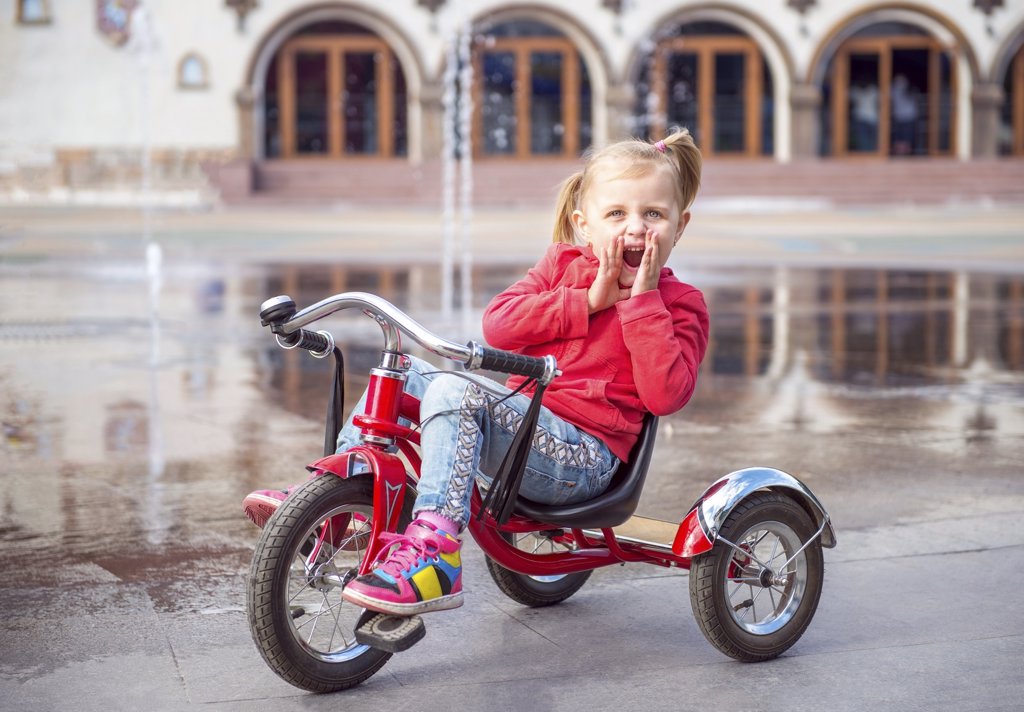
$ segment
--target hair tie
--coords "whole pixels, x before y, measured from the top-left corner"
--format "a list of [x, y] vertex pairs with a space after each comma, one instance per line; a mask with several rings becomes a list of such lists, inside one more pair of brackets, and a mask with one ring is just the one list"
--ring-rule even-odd
[[662, 140], [660, 140], [654, 144], [655, 147], [659, 152], [664, 154], [666, 151], [666, 143]]

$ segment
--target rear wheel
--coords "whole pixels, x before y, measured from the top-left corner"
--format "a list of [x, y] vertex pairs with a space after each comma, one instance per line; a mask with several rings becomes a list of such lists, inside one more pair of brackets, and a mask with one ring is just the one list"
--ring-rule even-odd
[[[512, 571], [499, 565], [488, 557], [486, 561], [489, 573], [501, 591], [517, 602], [530, 607], [542, 607], [558, 603], [567, 599], [580, 589], [590, 576], [592, 571], [546, 576], [532, 576]], [[520, 550], [535, 554], [546, 554], [571, 550], [576, 547], [561, 529], [552, 531], [521, 533], [501, 533], [501, 537]]]
[[[719, 539], [711, 551], [694, 559], [689, 578], [690, 596], [694, 614], [705, 637], [722, 652], [738, 660], [751, 662], [775, 658], [796, 643], [808, 626], [816, 610], [822, 586], [824, 567], [820, 537], [799, 551], [817, 530], [813, 519], [801, 506], [788, 497], [775, 493], [758, 493], [745, 500], [732, 511], [722, 528]], [[736, 549], [723, 540], [732, 541]]]
[[[354, 630], [372, 615], [340, 598], [343, 587], [358, 574], [359, 567], [366, 554], [373, 513], [373, 481], [369, 476], [344, 479], [326, 474], [304, 483], [285, 501], [265, 526], [254, 553], [247, 585], [247, 611], [252, 636], [266, 663], [284, 680], [304, 690], [326, 692], [349, 688], [368, 678], [384, 665], [391, 654], [356, 643]], [[400, 525], [402, 529], [411, 521], [412, 497], [406, 495]]]

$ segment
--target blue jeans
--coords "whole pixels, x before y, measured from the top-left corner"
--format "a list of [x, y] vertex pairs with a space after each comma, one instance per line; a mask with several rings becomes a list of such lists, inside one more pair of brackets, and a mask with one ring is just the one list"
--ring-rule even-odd
[[[532, 398], [519, 394], [503, 400], [511, 391], [502, 385], [483, 377], [439, 371], [432, 365], [414, 357], [403, 390], [421, 400], [421, 444], [422, 466], [414, 512], [434, 511], [458, 523], [461, 531], [469, 520], [473, 478], [479, 478], [485, 485], [489, 483], [505, 455]], [[535, 502], [554, 505], [577, 503], [593, 498], [605, 490], [619, 462], [602, 441], [542, 408], [519, 494]], [[339, 435], [338, 452], [361, 443], [351, 415]], [[363, 413], [366, 399], [365, 393], [354, 412]]]

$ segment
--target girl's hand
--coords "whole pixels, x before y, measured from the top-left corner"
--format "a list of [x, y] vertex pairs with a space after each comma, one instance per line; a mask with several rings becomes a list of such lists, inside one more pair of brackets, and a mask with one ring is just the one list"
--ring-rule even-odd
[[648, 229], [645, 238], [646, 243], [644, 253], [629, 295], [634, 296], [644, 292], [656, 289], [659, 281], [661, 268], [658, 233]]
[[607, 308], [619, 301], [630, 296], [629, 290], [621, 289], [618, 282], [623, 263], [624, 237], [618, 236], [609, 244], [603, 247], [598, 255], [599, 263], [598, 271], [594, 281], [587, 291], [588, 313], [592, 314]]

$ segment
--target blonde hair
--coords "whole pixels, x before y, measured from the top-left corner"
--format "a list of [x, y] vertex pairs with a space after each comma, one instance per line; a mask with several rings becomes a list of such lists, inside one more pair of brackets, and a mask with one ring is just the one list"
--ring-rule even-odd
[[634, 177], [645, 174], [651, 167], [667, 162], [676, 176], [677, 200], [681, 212], [688, 210], [696, 197], [700, 182], [702, 166], [702, 156], [688, 130], [684, 128], [675, 130], [662, 141], [652, 143], [639, 139], [629, 139], [612, 144], [586, 157], [584, 168], [571, 176], [562, 183], [557, 201], [553, 242], [576, 244], [576, 229], [572, 219], [573, 213], [581, 207], [583, 198], [591, 184], [596, 165], [606, 160], [623, 159], [630, 162], [630, 167], [619, 177]]

